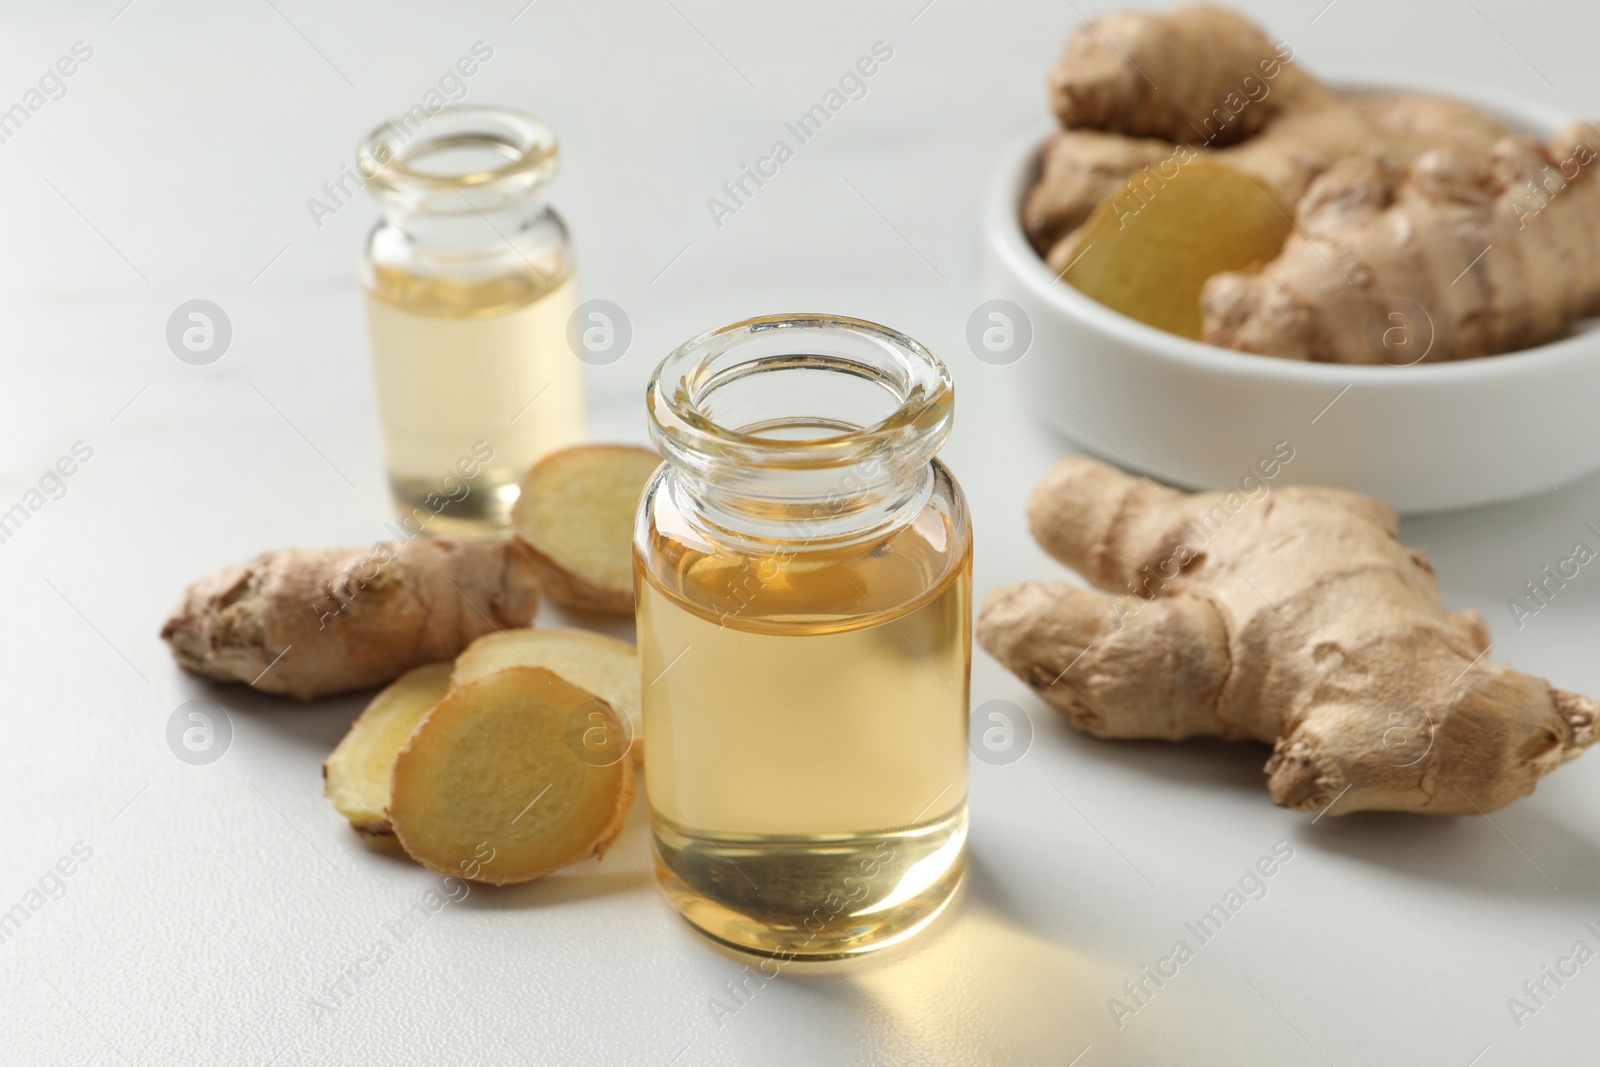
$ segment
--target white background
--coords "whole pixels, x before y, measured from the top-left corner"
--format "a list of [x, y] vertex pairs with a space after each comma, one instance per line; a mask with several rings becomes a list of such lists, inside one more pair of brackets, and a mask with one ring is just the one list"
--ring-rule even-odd
[[[976, 204], [997, 153], [1045, 116], [1044, 74], [1080, 15], [1072, 2], [717, 3], [695, 0], [431, 3], [97, 1], [7, 5], [0, 22], [0, 109], [81, 39], [94, 55], [0, 150], [0, 509], [13, 503], [79, 439], [94, 456], [0, 551], [0, 647], [6, 739], [0, 745], [0, 911], [19, 901], [80, 840], [93, 855], [0, 951], [1, 1061], [12, 1063], [1248, 1064], [1437, 1065], [1590, 1063], [1600, 1042], [1600, 962], [1589, 964], [1519, 1030], [1505, 1001], [1600, 922], [1600, 755], [1561, 770], [1533, 796], [1489, 820], [1305, 816], [1270, 806], [1258, 746], [1106, 744], [1079, 736], [979, 652], [972, 698], [1017, 700], [1037, 724], [1033, 750], [1008, 768], [973, 763], [970, 890], [955, 918], [914, 949], [841, 977], [783, 976], [718, 1024], [709, 1003], [739, 971], [679, 921], [652, 884], [642, 804], [610, 856], [520, 888], [478, 891], [443, 910], [328, 1013], [312, 1003], [438, 880], [357, 840], [323, 798], [319, 764], [362, 704], [358, 697], [305, 706], [202, 685], [177, 671], [156, 635], [164, 614], [192, 578], [270, 547], [372, 542], [388, 515], [354, 266], [375, 209], [364, 194], [316, 227], [306, 206], [370, 127], [415, 101], [478, 39], [495, 49], [467, 98], [537, 111], [561, 132], [565, 168], [553, 193], [580, 245], [582, 293], [623, 305], [636, 331], [627, 357], [590, 375], [596, 438], [643, 441], [642, 383], [663, 353], [699, 330], [763, 312], [820, 309], [882, 320], [924, 341], [949, 362], [959, 385], [958, 426], [946, 453], [977, 514], [977, 587], [1065, 575], [1026, 539], [1022, 498], [1067, 446], [1022, 415], [1006, 369], [983, 365], [965, 348], [965, 320], [978, 301]], [[1313, 68], [1404, 72], [1478, 83], [1589, 115], [1600, 114], [1599, 15], [1592, 4], [1489, 0], [1246, 3]], [[1574, 690], [1600, 693], [1600, 575], [1585, 573], [1518, 631], [1505, 602], [1600, 519], [1600, 480], [1520, 503], [1406, 523], [1404, 537], [1432, 554], [1450, 607], [1479, 607], [1495, 627], [1498, 657]], [[1295, 848], [1264, 900], [1250, 904], [1119, 1031], [1105, 1004], [1277, 841]], [[704, 203], [880, 39], [894, 58], [748, 205], [716, 227]], [[210, 367], [181, 364], [164, 342], [168, 314], [192, 297], [216, 301], [233, 321], [232, 348]], [[163, 737], [174, 708], [206, 695], [231, 711], [233, 747], [210, 767], [180, 763]]]

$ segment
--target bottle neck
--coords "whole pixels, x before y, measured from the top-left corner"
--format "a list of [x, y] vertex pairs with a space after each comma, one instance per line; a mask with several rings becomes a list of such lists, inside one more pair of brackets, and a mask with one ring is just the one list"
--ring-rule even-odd
[[378, 278], [387, 269], [397, 270], [409, 278], [448, 281], [454, 288], [439, 298], [460, 301], [469, 288], [490, 304], [518, 303], [554, 288], [573, 272], [573, 260], [565, 225], [554, 211], [544, 208], [531, 215], [508, 211], [488, 218], [388, 212], [369, 238], [365, 267], [369, 288], [387, 289]]
[[460, 252], [484, 252], [508, 245], [525, 244], [530, 236], [546, 237], [549, 231], [559, 231], [562, 225], [541, 194], [519, 202], [506, 203], [483, 210], [429, 211], [408, 203], [382, 202], [382, 226], [401, 232], [416, 253], [426, 255], [447, 255]]
[[679, 514], [704, 537], [729, 546], [764, 551], [778, 544], [800, 549], [832, 549], [882, 539], [912, 521], [926, 507], [934, 489], [934, 468], [931, 462], [909, 471], [884, 459], [871, 458], [847, 466], [812, 472], [751, 470], [726, 464], [700, 468], [672, 463], [673, 498]]
[[530, 267], [542, 269], [534, 257], [565, 241], [565, 228], [546, 202], [546, 190], [557, 169], [558, 149], [553, 132], [535, 117], [504, 109], [457, 107], [442, 109], [419, 126], [402, 117], [377, 128], [358, 148], [358, 166], [368, 178], [367, 188], [383, 208], [383, 220], [374, 239], [417, 259], [466, 263], [469, 268], [485, 260], [526, 258]]
[[920, 515], [934, 491], [934, 455], [950, 431], [954, 393], [947, 373], [938, 360], [910, 338], [861, 320], [816, 316], [776, 316], [737, 324], [695, 338], [661, 364], [647, 394], [653, 438], [671, 466], [674, 503], [686, 521], [718, 542], [764, 550], [776, 545], [818, 549], [847, 546], [883, 537]]

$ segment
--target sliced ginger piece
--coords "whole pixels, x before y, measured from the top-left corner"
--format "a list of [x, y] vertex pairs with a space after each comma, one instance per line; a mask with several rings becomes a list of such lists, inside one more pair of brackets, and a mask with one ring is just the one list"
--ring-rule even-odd
[[1064, 280], [1095, 300], [1138, 321], [1184, 337], [1200, 340], [1202, 327], [1201, 294], [1207, 280], [1220, 272], [1249, 270], [1277, 257], [1292, 228], [1288, 213], [1272, 199], [1272, 193], [1240, 171], [1205, 158], [1175, 159], [1137, 173], [1120, 191], [1102, 203], [1078, 231], [1050, 256]]
[[581, 609], [631, 615], [633, 608], [632, 538], [636, 513], [644, 487], [662, 461], [653, 450], [629, 446], [582, 445], [555, 452], [535, 464], [525, 478], [512, 518], [516, 535], [528, 547], [545, 592], [557, 603]]
[[456, 659], [450, 685], [461, 686], [507, 667], [522, 666], [544, 668], [598, 696], [627, 716], [625, 743], [631, 741], [631, 753], [636, 765], [642, 762], [642, 706], [640, 669], [635, 647], [625, 642], [590, 631], [560, 628], [541, 629], [523, 628], [487, 635], [471, 644]]
[[432, 871], [492, 884], [525, 882], [585, 858], [602, 856], [620, 832], [635, 794], [633, 764], [624, 758], [599, 766], [580, 757], [591, 731], [602, 731], [620, 748], [622, 727], [615, 709], [600, 698], [547, 670], [515, 665], [451, 690], [418, 725], [394, 762], [388, 815], [404, 851]]
[[400, 676], [371, 701], [323, 765], [325, 792], [335, 807], [364, 836], [393, 836], [393, 831], [385, 811], [390, 799], [390, 777], [395, 758], [423, 717], [444, 697], [451, 685], [452, 663], [442, 662], [415, 668]]

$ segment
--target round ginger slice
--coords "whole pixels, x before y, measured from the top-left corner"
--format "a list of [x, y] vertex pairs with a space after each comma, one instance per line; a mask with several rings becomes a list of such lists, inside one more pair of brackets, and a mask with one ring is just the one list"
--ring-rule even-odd
[[391, 771], [397, 754], [422, 718], [444, 697], [451, 685], [453, 664], [445, 662], [426, 665], [406, 672], [373, 698], [323, 765], [326, 795], [360, 835], [388, 837], [394, 834], [385, 811], [389, 803]]
[[525, 478], [511, 518], [516, 535], [529, 550], [544, 592], [557, 603], [580, 609], [619, 614], [633, 613], [632, 541], [635, 518], [643, 489], [662, 461], [653, 450], [631, 446], [580, 445], [552, 453], [534, 465]]
[[619, 748], [622, 728], [617, 712], [603, 700], [549, 671], [516, 665], [451, 690], [419, 724], [395, 760], [388, 813], [396, 835], [408, 855], [437, 873], [498, 885], [528, 881], [585, 858], [602, 856], [620, 833], [635, 793], [632, 761], [618, 758], [601, 766], [580, 757], [597, 730]]
[[1096, 209], [1087, 222], [1050, 252], [1049, 261], [1065, 281], [1102, 304], [1143, 323], [1196, 341], [1202, 337], [1201, 294], [1207, 280], [1218, 273], [1255, 269], [1278, 256], [1292, 227], [1288, 212], [1273, 201], [1272, 194], [1241, 171], [1212, 160], [1190, 157], [1186, 163], [1176, 157], [1157, 167], [1146, 167]]
[[640, 667], [635, 648], [626, 642], [590, 631], [564, 628], [521, 628], [487, 635], [473, 642], [456, 659], [450, 685], [459, 687], [507, 667], [526, 666], [546, 669], [600, 697], [627, 716], [625, 741], [631, 740], [631, 754], [636, 766], [642, 763], [642, 705]]

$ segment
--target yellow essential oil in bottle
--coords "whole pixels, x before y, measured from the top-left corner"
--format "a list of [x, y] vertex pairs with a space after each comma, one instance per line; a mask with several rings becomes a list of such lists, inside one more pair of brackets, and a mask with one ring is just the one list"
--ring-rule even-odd
[[583, 363], [568, 344], [568, 324], [576, 305], [571, 251], [564, 223], [544, 202], [544, 190], [555, 171], [558, 147], [549, 128], [530, 116], [493, 108], [446, 108], [420, 124], [408, 115], [384, 125], [362, 144], [358, 160], [386, 214], [369, 239], [363, 269], [372, 360], [390, 486], [398, 511], [416, 532], [493, 537], [504, 532], [525, 471], [538, 457], [586, 437]]
[[636, 543], [637, 622], [644, 700], [646, 775], [659, 880], [672, 903], [697, 928], [726, 945], [782, 958], [839, 959], [891, 945], [920, 930], [948, 904], [963, 874], [966, 827], [966, 761], [971, 629], [971, 535], [963, 495], [934, 454], [949, 432], [954, 394], [945, 368], [915, 341], [869, 322], [812, 316], [755, 319], [695, 338], [662, 364], [649, 390], [653, 433], [668, 461], [644, 495]]

